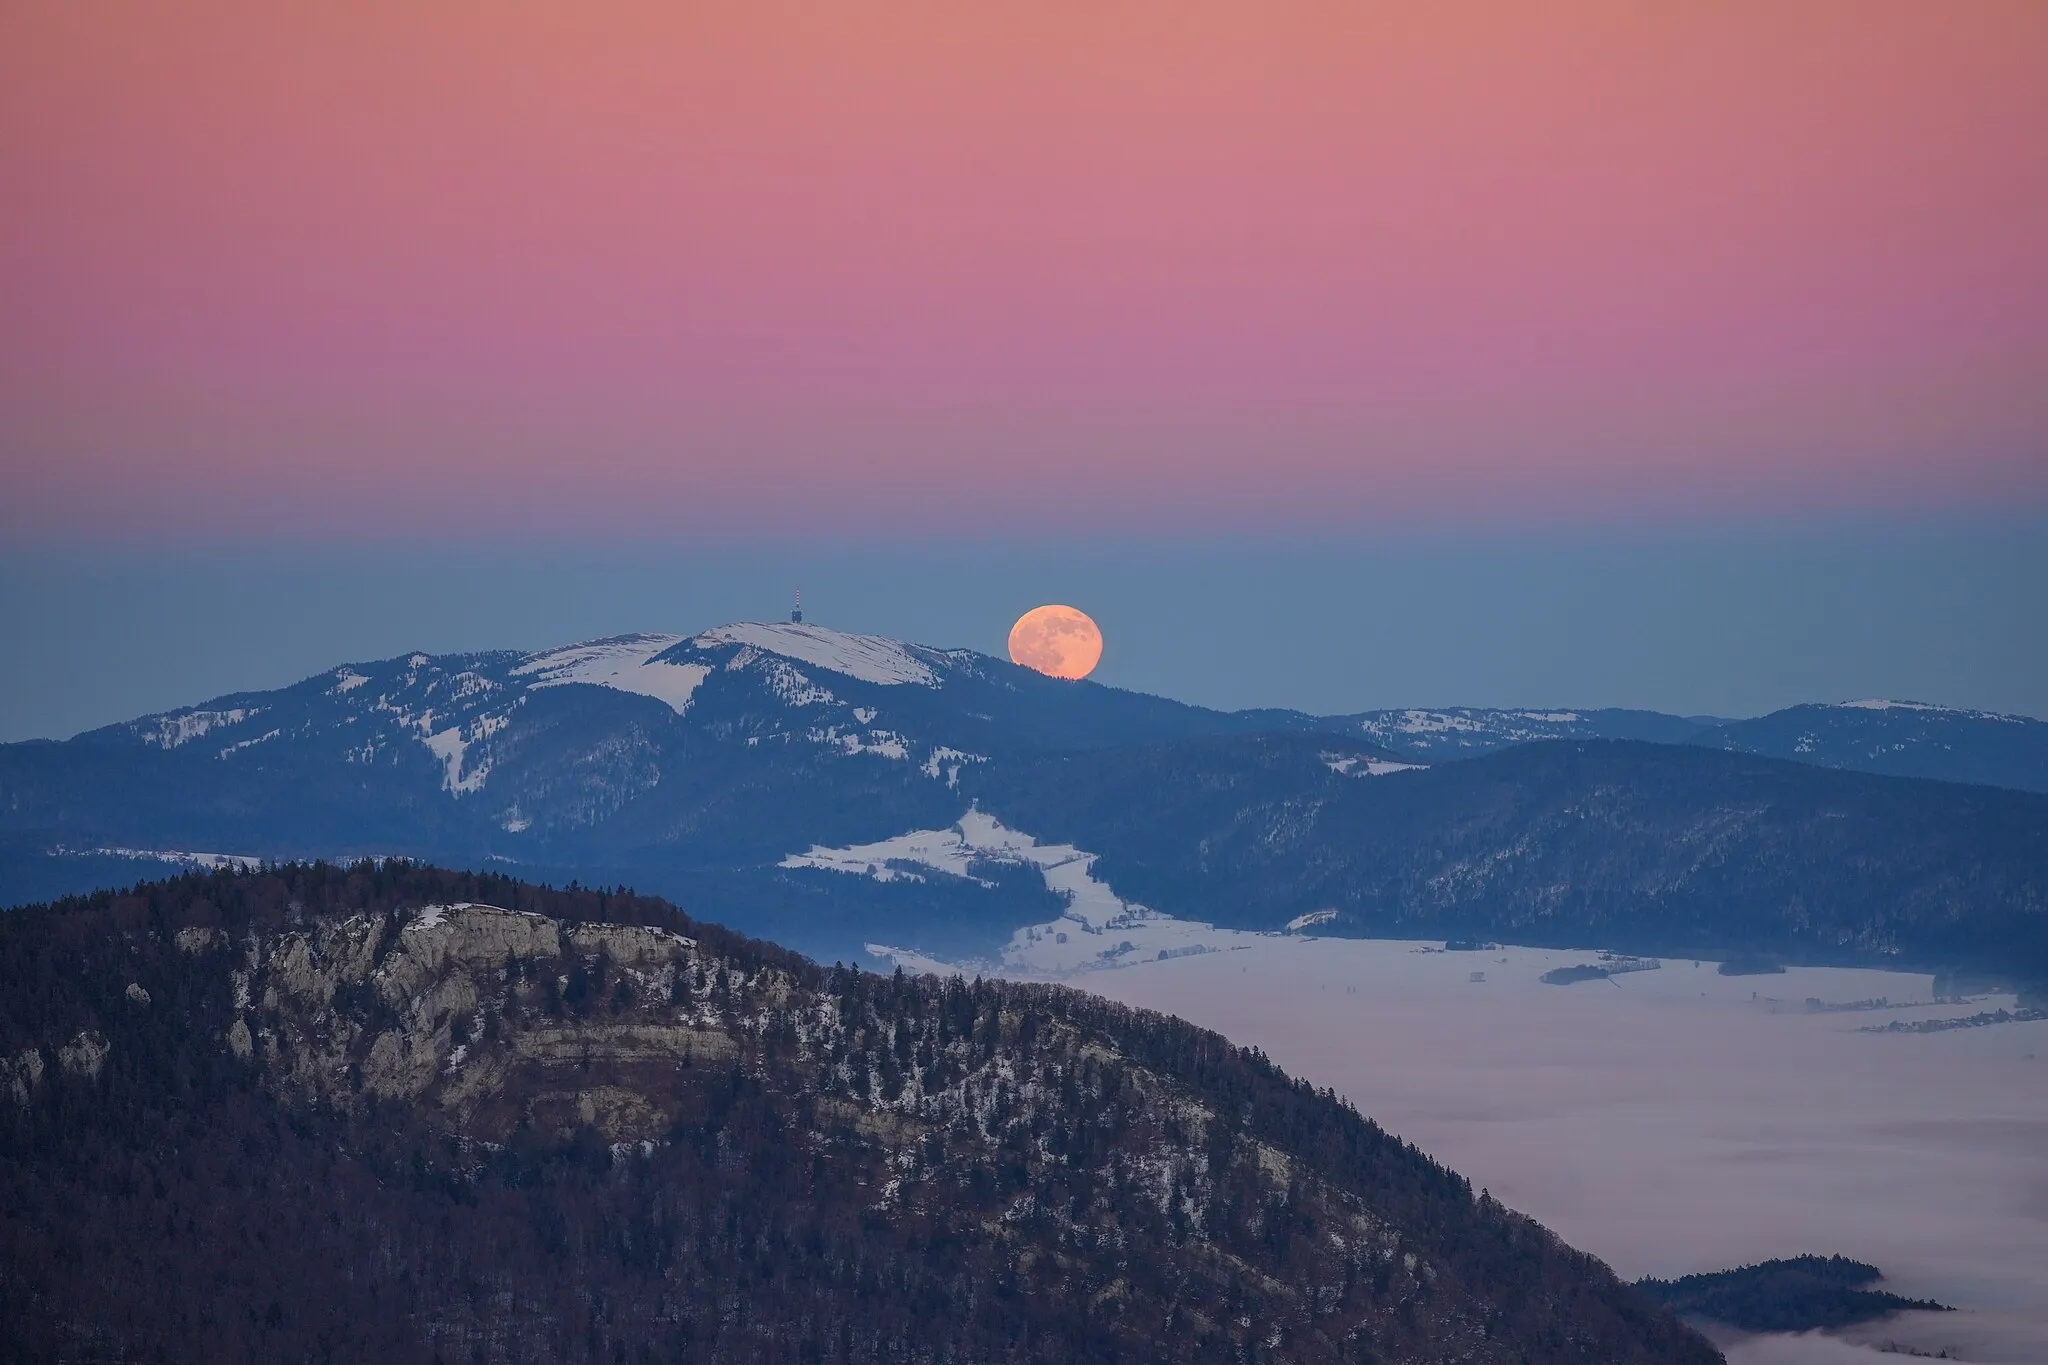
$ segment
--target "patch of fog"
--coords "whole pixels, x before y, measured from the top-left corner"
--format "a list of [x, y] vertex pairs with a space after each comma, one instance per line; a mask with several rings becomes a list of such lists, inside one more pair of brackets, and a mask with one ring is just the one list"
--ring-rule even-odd
[[[1919, 1356], [1964, 1361], [2037, 1361], [2024, 1324], [2002, 1327], [1969, 1320], [1959, 1323], [1960, 1314], [1908, 1313], [1878, 1324], [1866, 1325], [1837, 1334], [1820, 1331], [1791, 1334], [1750, 1335], [1702, 1325], [1730, 1365], [1878, 1365]], [[1914, 1346], [1913, 1341], [1945, 1341], [1944, 1347]]]
[[[1847, 1255], [1880, 1266], [1892, 1291], [1958, 1305], [1958, 1314], [1907, 1314], [1837, 1333], [1728, 1338], [1723, 1344], [1735, 1365], [1898, 1360], [1885, 1345], [1996, 1363], [2048, 1359], [2048, 1020], [1909, 1036], [1856, 1033], [1865, 1023], [1964, 1015], [2013, 1003], [2008, 996], [1936, 1004], [1929, 975], [1798, 967], [1776, 976], [1720, 977], [1713, 964], [1666, 959], [1661, 969], [1561, 986], [1541, 983], [1543, 971], [1593, 960], [1590, 953], [1514, 948], [1451, 953], [1416, 943], [1242, 935], [1234, 952], [1193, 955], [1088, 974], [1088, 989], [1136, 1005], [1167, 1011], [1261, 1049], [1292, 1073], [1345, 1093], [1360, 1110], [1634, 1279], [1721, 1269], [1806, 1252]], [[1864, 1009], [1809, 1010], [1807, 998]]]

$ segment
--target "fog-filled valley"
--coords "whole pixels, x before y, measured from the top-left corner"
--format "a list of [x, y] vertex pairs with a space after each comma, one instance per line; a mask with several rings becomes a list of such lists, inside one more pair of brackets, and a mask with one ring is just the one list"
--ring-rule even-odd
[[[1389, 1127], [1613, 1265], [1624, 1278], [1671, 1277], [1808, 1252], [1849, 1255], [1883, 1268], [1889, 1289], [1958, 1306], [1959, 1314], [1909, 1314], [1826, 1337], [1729, 1339], [1731, 1362], [1872, 1360], [1886, 1341], [1970, 1360], [2026, 1362], [2048, 1357], [2048, 1020], [1914, 1034], [1861, 1031], [1893, 1022], [1962, 1018], [2014, 1005], [2009, 995], [1933, 1005], [1931, 975], [1801, 967], [1763, 976], [1721, 976], [1713, 963], [1665, 960], [1660, 969], [1562, 985], [1543, 984], [1542, 972], [1590, 960], [1591, 954], [1523, 948], [1441, 953], [1440, 944], [1271, 938], [1239, 950], [1146, 963], [1088, 977], [1088, 989], [1186, 1018], [1265, 1051], [1291, 1072], [1336, 1089]], [[1900, 1009], [1821, 1010], [1807, 999], [1838, 1005], [1888, 998]]]
[[1021, 835], [974, 814], [953, 827], [845, 850], [814, 849], [789, 861], [873, 883], [1011, 864], [1036, 869], [1063, 903], [1059, 917], [1018, 928], [998, 957], [961, 964], [875, 943], [874, 960], [930, 973], [981, 972], [1070, 982], [1120, 1001], [1180, 1016], [1264, 1051], [1292, 1073], [1327, 1087], [1631, 1278], [1667, 1279], [1808, 1253], [1843, 1255], [1881, 1267], [1888, 1290], [1957, 1307], [1958, 1313], [1907, 1313], [1821, 1335], [1719, 1333], [1733, 1362], [1867, 1360], [1886, 1345], [1973, 1360], [2027, 1362], [2048, 1354], [2048, 1197], [2048, 1022], [2036, 990], [2016, 995], [2012, 977], [1790, 965], [1756, 954], [1725, 959], [1651, 958], [1584, 949], [1321, 936], [1335, 913], [1305, 914], [1281, 932], [1244, 932], [1162, 914], [1119, 897], [1093, 855]]

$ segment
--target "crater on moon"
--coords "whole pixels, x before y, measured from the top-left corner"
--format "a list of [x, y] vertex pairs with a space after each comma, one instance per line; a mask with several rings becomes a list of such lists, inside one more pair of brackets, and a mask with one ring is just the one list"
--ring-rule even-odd
[[1008, 646], [1012, 662], [1058, 678], [1076, 680], [1086, 677], [1099, 663], [1104, 642], [1098, 626], [1087, 614], [1070, 606], [1050, 604], [1032, 609], [1017, 620], [1009, 633]]

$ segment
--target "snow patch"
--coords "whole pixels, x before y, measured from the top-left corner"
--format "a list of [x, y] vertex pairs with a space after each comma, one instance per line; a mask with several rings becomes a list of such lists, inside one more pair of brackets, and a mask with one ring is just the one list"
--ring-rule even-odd
[[444, 924], [449, 913], [466, 910], [481, 910], [501, 914], [513, 914], [536, 918], [544, 917], [530, 911], [516, 910], [481, 903], [465, 902], [455, 902], [446, 904], [433, 904], [422, 906], [413, 919], [405, 925], [406, 931], [433, 929]]
[[517, 915], [532, 918], [545, 918], [536, 912], [506, 908], [483, 903], [467, 902], [455, 902], [446, 904], [431, 904], [422, 906], [404, 927], [405, 932], [433, 929], [445, 924], [448, 913], [469, 910], [480, 910], [502, 915]]
[[[781, 861], [785, 868], [815, 868], [871, 877], [878, 881], [921, 880], [917, 866], [976, 881], [968, 870], [978, 860], [1034, 867], [1049, 888], [1067, 902], [1067, 909], [1059, 919], [1018, 928], [1002, 950], [997, 969], [1016, 974], [1060, 977], [1234, 948], [1270, 936], [1221, 930], [1205, 923], [1179, 919], [1124, 900], [1091, 872], [1097, 856], [1065, 844], [1044, 844], [982, 812], [970, 810], [952, 829], [917, 831], [871, 844], [833, 850], [817, 846]], [[907, 970], [952, 972], [961, 969], [910, 950], [882, 944], [868, 944], [871, 955], [893, 959]]]
[[765, 660], [762, 666], [770, 691], [788, 706], [831, 705], [838, 700], [832, 692], [814, 683], [801, 671], [783, 659], [754, 652], [754, 660]]
[[1429, 765], [1325, 752], [1319, 756], [1330, 770], [1339, 774], [1357, 777], [1380, 776], [1406, 771], [1425, 770]]
[[888, 962], [912, 975], [951, 976], [965, 975], [968, 966], [979, 968], [980, 964], [960, 964], [937, 958], [910, 948], [876, 942], [865, 942], [862, 949], [870, 956]]
[[957, 789], [961, 768], [968, 763], [984, 763], [990, 761], [987, 756], [967, 752], [944, 746], [933, 746], [920, 770], [928, 777], [938, 781], [943, 771], [945, 782], [949, 789]]
[[1363, 728], [1375, 732], [1414, 734], [1465, 733], [1489, 734], [1501, 731], [1505, 722], [1520, 722], [1543, 725], [1573, 724], [1582, 721], [1582, 714], [1572, 711], [1496, 711], [1408, 709], [1364, 723]]
[[814, 728], [808, 732], [807, 738], [816, 743], [836, 746], [849, 756], [867, 753], [894, 760], [907, 761], [909, 756], [908, 744], [900, 734], [883, 730], [871, 730], [866, 732], [844, 731], [837, 725], [827, 728]]
[[660, 662], [654, 657], [682, 642], [683, 636], [655, 634], [636, 634], [591, 641], [530, 656], [512, 671], [515, 676], [532, 676], [534, 689], [580, 683], [651, 697], [666, 704], [679, 715], [686, 711], [695, 690], [712, 671], [705, 665]]
[[459, 725], [424, 735], [423, 743], [442, 762], [444, 770], [443, 790], [459, 795], [481, 790], [490, 770], [490, 764], [486, 761], [465, 775], [463, 768], [468, 743], [463, 736], [463, 727]]
[[444, 924], [446, 912], [451, 909], [466, 908], [461, 905], [450, 906], [430, 905], [422, 908], [419, 914], [406, 926], [406, 930], [429, 930]]
[[1836, 710], [1855, 710], [1879, 712], [1900, 711], [2022, 726], [2037, 725], [2042, 723], [2026, 716], [1921, 702], [1879, 698], [1868, 698], [1854, 701], [1817, 704], [1817, 709]]
[[[924, 880], [919, 874], [890, 865], [896, 863], [917, 864], [961, 878], [969, 877], [969, 865], [981, 850], [997, 858], [1012, 851], [1007, 848], [969, 844], [964, 825], [976, 816], [972, 812], [961, 824], [946, 830], [915, 831], [874, 843], [837, 849], [814, 846], [805, 853], [788, 855], [779, 865], [785, 868], [816, 868], [874, 877], [875, 881]], [[1021, 836], [1029, 844], [1030, 836]]]
[[235, 725], [262, 712], [262, 708], [232, 708], [219, 710], [192, 710], [155, 716], [134, 723], [142, 742], [168, 750], [176, 748], [203, 736], [214, 729]]
[[939, 678], [902, 643], [884, 637], [846, 633], [810, 625], [791, 623], [737, 623], [701, 633], [691, 641], [698, 648], [744, 645], [866, 681], [886, 685], [911, 684], [937, 687]]
[[364, 685], [370, 681], [369, 677], [345, 666], [336, 670], [333, 675], [336, 681], [334, 686], [329, 690], [332, 695], [344, 694]]
[[262, 867], [262, 859], [254, 856], [204, 852], [107, 847], [73, 850], [59, 847], [49, 851], [55, 856], [102, 856], [152, 860], [208, 870], [227, 868], [238, 870], [253, 870]]
[[225, 759], [231, 754], [266, 742], [275, 738], [283, 732], [279, 729], [272, 729], [264, 734], [252, 739], [242, 741], [228, 746], [219, 751], [218, 757]]
[[1398, 717], [1387, 723], [1385, 727], [1399, 733], [1417, 734], [1451, 732], [1480, 732], [1490, 730], [1493, 726], [1472, 716], [1410, 709], [1400, 713]]

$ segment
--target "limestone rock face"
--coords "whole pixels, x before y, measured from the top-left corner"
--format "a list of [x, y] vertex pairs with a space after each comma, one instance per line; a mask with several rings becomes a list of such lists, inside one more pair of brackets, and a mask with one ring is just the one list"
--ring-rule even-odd
[[667, 930], [635, 925], [584, 924], [575, 926], [571, 931], [573, 951], [586, 954], [605, 952], [617, 964], [629, 966], [661, 965], [673, 961], [677, 948], [692, 949], [696, 947], [694, 940]]
[[207, 926], [186, 926], [177, 930], [174, 936], [174, 942], [181, 951], [190, 954], [203, 953], [226, 943], [226, 937], [220, 930]]
[[111, 1048], [105, 1037], [95, 1030], [81, 1031], [70, 1043], [58, 1048], [58, 1059], [61, 1066], [72, 1074], [90, 1079], [97, 1079]]
[[715, 987], [693, 940], [667, 930], [625, 924], [564, 924], [548, 917], [476, 904], [429, 906], [402, 920], [362, 917], [277, 934], [254, 945], [249, 997], [261, 1001], [227, 1030], [227, 1049], [259, 1064], [278, 1093], [300, 1104], [360, 1113], [376, 1102], [423, 1104], [450, 1133], [496, 1143], [524, 1125], [559, 1137], [588, 1125], [614, 1141], [657, 1136], [673, 1121], [671, 1093], [677, 1070], [733, 1056], [737, 1049], [710, 1000]]

